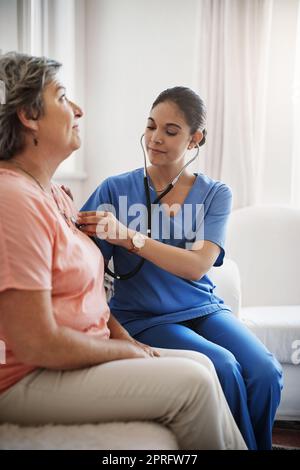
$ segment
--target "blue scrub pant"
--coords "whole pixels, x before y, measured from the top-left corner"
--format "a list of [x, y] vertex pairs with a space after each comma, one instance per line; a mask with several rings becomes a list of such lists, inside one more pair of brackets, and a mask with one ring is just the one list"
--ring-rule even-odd
[[276, 359], [265, 347], [232, 313], [223, 310], [206, 316], [174, 324], [163, 324], [152, 327], [135, 335], [135, 339], [151, 346], [174, 349], [194, 350], [204, 354], [212, 360], [231, 411], [249, 449], [269, 450], [272, 446], [272, 429], [276, 411], [279, 406], [282, 386], [282, 368]]

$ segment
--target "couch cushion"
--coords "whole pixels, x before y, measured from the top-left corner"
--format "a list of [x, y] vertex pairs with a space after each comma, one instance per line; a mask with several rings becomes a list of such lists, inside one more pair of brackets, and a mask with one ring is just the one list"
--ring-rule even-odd
[[0, 450], [11, 449], [16, 450], [20, 449], [33, 450], [65, 449], [90, 450], [108, 449], [115, 450], [145, 450], [149, 449], [168, 450], [177, 450], [178, 446], [174, 434], [167, 428], [154, 422], [136, 422], [132, 421], [127, 423], [121, 422], [98, 424], [64, 425], [51, 425], [24, 427], [11, 424], [4, 424], [0, 425]]
[[247, 326], [266, 346], [277, 358], [282, 363], [288, 363], [295, 364], [296, 349], [299, 350], [300, 342], [300, 306], [274, 306], [252, 307], [245, 307], [241, 309], [241, 319]]

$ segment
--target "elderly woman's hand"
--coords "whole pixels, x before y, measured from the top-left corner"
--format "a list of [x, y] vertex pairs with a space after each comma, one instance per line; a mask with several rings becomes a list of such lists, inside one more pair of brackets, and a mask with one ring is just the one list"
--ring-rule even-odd
[[140, 343], [132, 338], [133, 339], [126, 338], [125, 341], [121, 339], [120, 342], [123, 346], [127, 344], [128, 351], [126, 359], [127, 358], [133, 358], [131, 359], [138, 358], [148, 359], [153, 358], [160, 357], [160, 354], [155, 350], [149, 346]]
[[127, 247], [131, 230], [117, 220], [113, 213], [104, 211], [87, 211], [85, 212], [79, 212], [77, 216], [77, 223], [80, 230], [89, 236], [96, 236], [113, 244]]
[[137, 346], [147, 353], [148, 356], [151, 357], [160, 357], [160, 353], [148, 345], [145, 344], [138, 341], [133, 338], [130, 338], [130, 341]]
[[132, 344], [135, 348], [135, 350], [140, 351], [140, 353], [142, 353], [144, 357], [148, 358], [148, 357], [152, 358], [156, 357], [160, 357], [160, 356], [159, 352], [150, 346], [140, 342], [136, 340], [128, 334], [118, 338], [119, 339], [125, 340]]

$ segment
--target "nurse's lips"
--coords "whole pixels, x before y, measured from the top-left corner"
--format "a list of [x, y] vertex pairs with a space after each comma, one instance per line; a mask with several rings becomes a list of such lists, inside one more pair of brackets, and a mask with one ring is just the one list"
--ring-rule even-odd
[[149, 147], [148, 148], [151, 152], [159, 154], [164, 154], [168, 152], [164, 151], [163, 151]]

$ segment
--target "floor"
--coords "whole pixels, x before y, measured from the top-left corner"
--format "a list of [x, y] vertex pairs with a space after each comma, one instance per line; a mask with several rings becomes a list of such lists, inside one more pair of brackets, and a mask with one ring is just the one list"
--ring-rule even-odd
[[276, 421], [273, 428], [273, 447], [296, 449], [300, 449], [300, 421]]

